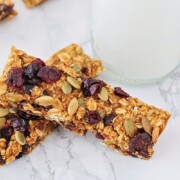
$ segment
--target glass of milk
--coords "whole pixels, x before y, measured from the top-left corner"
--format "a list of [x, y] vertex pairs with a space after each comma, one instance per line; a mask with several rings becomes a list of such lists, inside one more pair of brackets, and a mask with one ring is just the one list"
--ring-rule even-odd
[[122, 81], [135, 83], [138, 82], [148, 82], [158, 80], [164, 77], [174, 70], [178, 65], [180, 61], [180, 0], [93, 0], [93, 15], [92, 32], [93, 48], [95, 53], [104, 63], [106, 68], [120, 80]]

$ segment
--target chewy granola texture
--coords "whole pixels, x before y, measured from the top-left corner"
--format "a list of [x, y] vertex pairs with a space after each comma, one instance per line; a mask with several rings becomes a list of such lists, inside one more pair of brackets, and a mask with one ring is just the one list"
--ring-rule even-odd
[[95, 77], [99, 75], [102, 72], [103, 68], [101, 61], [97, 60], [91, 58], [85, 54], [84, 54], [82, 49], [79, 45], [75, 44], [72, 44], [67, 47], [55, 53], [46, 63], [46, 64], [50, 66], [54, 66], [71, 76], [76, 77], [84, 77], [82, 78], [89, 77]]
[[[56, 122], [46, 121], [42, 117], [38, 116], [29, 115], [15, 107], [10, 107], [6, 102], [6, 107], [1, 105], [0, 110], [0, 165], [7, 164], [19, 158], [24, 154], [29, 154], [39, 143], [45, 139], [45, 137], [53, 131], [58, 124]], [[85, 59], [81, 60], [77, 57], [77, 51], [79, 54], [80, 47], [74, 44], [72, 44], [66, 48], [57, 52], [53, 57], [54, 57], [52, 61], [57, 63], [58, 57], [64, 56], [66, 54], [71, 56], [72, 60], [75, 63], [75, 67], [72, 62], [70, 65], [67, 61], [66, 64], [63, 59], [62, 66], [64, 63], [68, 66], [74, 67], [74, 71], [72, 71], [73, 74], [77, 72], [86, 77], [90, 75], [95, 76], [99, 74], [102, 69], [101, 62], [92, 60], [82, 53], [81, 52], [81, 57]], [[86, 74], [81, 74], [79, 71], [79, 67], [87, 67]], [[27, 60], [22, 51], [17, 50], [16, 53], [21, 56], [22, 60]], [[3, 95], [6, 88], [4, 90], [4, 86], [1, 82], [0, 89], [0, 95]], [[31, 88], [32, 83], [29, 79], [26, 90], [30, 90], [27, 88]], [[13, 66], [19, 66], [19, 61], [13, 62]], [[9, 68], [10, 62], [6, 66], [5, 70]], [[43, 91], [44, 95], [47, 95], [48, 91]], [[92, 65], [96, 71], [91, 71]], [[35, 62], [41, 62], [37, 58]], [[32, 73], [33, 68], [29, 70]], [[36, 59], [33, 56], [32, 59]], [[88, 68], [90, 70], [87, 72]], [[37, 69], [33, 65], [34, 68]], [[3, 79], [3, 77], [0, 78]]]
[[29, 154], [38, 144], [44, 140], [46, 136], [52, 132], [52, 130], [56, 127], [55, 123], [49, 122], [51, 121], [42, 120], [43, 118], [36, 116], [29, 115], [24, 112], [21, 111], [16, 108], [0, 108], [0, 165], [8, 164], [13, 161], [20, 158], [25, 154]]
[[[13, 48], [9, 58], [9, 62], [5, 69], [1, 83], [1, 87], [4, 86], [4, 91], [1, 100], [1, 104], [5, 106], [9, 104], [17, 107], [28, 114], [32, 114], [38, 116], [42, 116], [48, 120], [57, 122], [69, 130], [82, 135], [85, 135], [87, 131], [91, 131], [98, 138], [102, 139], [104, 144], [118, 151], [122, 151], [126, 156], [127, 154], [144, 159], [149, 159], [153, 154], [153, 146], [164, 129], [170, 116], [168, 112], [146, 104], [136, 98], [130, 96], [119, 87], [113, 88], [108, 85], [104, 82], [100, 80], [92, 78], [86, 78], [82, 77], [82, 74], [87, 72], [81, 69], [79, 74], [74, 73], [73, 64], [72, 68], [66, 67], [66, 63], [62, 66], [61, 61], [65, 62], [71, 61], [71, 55], [66, 53], [62, 56], [58, 56], [58, 53], [49, 60], [46, 64], [41, 61]], [[38, 72], [35, 73], [35, 86], [32, 87], [30, 92], [26, 90], [26, 85], [27, 79], [32, 79], [34, 74], [28, 74], [28, 69], [35, 64], [38, 64]], [[81, 59], [82, 50], [79, 47], [76, 49], [77, 59]], [[18, 66], [13, 66], [13, 62], [19, 62]], [[46, 91], [47, 95], [44, 95], [44, 91]]]
[[26, 7], [31, 8], [36, 6], [44, 2], [46, 0], [23, 0], [26, 6]]
[[14, 4], [11, 0], [0, 0], [0, 21], [2, 21], [2, 20], [14, 17], [17, 13], [13, 10]]

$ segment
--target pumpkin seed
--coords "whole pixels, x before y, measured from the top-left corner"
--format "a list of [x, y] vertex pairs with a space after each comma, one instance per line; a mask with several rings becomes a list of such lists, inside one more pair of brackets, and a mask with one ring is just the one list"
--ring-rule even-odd
[[99, 98], [103, 101], [107, 101], [108, 99], [108, 92], [106, 88], [102, 87], [101, 91], [98, 95]]
[[133, 121], [131, 120], [133, 119], [126, 119], [124, 123], [124, 127], [127, 135], [130, 135], [128, 136], [132, 137], [136, 134], [137, 130], [137, 129]]
[[1, 130], [4, 126], [6, 122], [6, 118], [5, 117], [1, 117], [0, 120], [0, 128]]
[[145, 131], [150, 135], [152, 134], [152, 127], [148, 119], [147, 118], [143, 118], [142, 120], [142, 124]]
[[62, 89], [63, 93], [67, 95], [71, 93], [72, 89], [71, 85], [67, 82], [64, 82], [63, 87], [62, 85]]
[[42, 96], [38, 98], [34, 101], [39, 105], [44, 106], [44, 107], [53, 105], [55, 101], [54, 98], [53, 98], [50, 96]]
[[21, 94], [15, 93], [8, 93], [7, 92], [6, 97], [9, 101], [15, 102], [19, 102], [23, 100], [24, 98]]
[[78, 103], [79, 105], [84, 107], [85, 106], [85, 102], [83, 97], [79, 97], [81, 98], [78, 98]]
[[4, 95], [6, 93], [7, 89], [7, 85], [5, 83], [1, 83], [3, 84], [0, 84], [0, 95]]
[[14, 114], [17, 113], [18, 109], [15, 107], [13, 107], [9, 109], [9, 112]]
[[133, 112], [135, 116], [138, 114], [138, 108], [139, 107], [135, 106]]
[[69, 76], [68, 75], [67, 80], [74, 88], [79, 89], [80, 89], [81, 84], [79, 84], [81, 83], [74, 78]]
[[81, 66], [80, 64], [75, 64], [72, 68], [76, 73], [80, 72], [82, 67]]
[[70, 115], [74, 115], [76, 112], [78, 108], [78, 102], [77, 98], [73, 98], [70, 102], [68, 106], [68, 114]]
[[104, 110], [98, 110], [99, 113], [102, 119], [105, 117], [105, 113]]
[[0, 117], [4, 117], [8, 115], [9, 113], [9, 108], [0, 108]]
[[25, 136], [24, 138], [24, 134], [20, 133], [22, 132], [16, 131], [15, 136], [16, 141], [21, 145], [25, 145], [26, 141]]

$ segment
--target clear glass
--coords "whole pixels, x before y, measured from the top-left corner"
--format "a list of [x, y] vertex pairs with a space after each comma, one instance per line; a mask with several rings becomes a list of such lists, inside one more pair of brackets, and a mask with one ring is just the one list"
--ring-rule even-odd
[[96, 56], [102, 60], [111, 73], [123, 81], [128, 82], [148, 82], [158, 80], [162, 78], [174, 70], [180, 62], [180, 0], [93, 0], [93, 12], [92, 35], [93, 48]]

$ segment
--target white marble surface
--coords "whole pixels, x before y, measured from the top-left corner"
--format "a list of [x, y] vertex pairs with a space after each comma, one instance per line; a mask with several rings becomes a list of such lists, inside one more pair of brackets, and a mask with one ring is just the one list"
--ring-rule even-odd
[[[73, 134], [61, 128], [48, 137], [45, 142], [41, 145], [31, 154], [22, 158], [11, 164], [0, 168], [0, 180], [137, 180], [152, 180], [180, 180], [180, 86], [180, 66], [171, 76], [159, 83], [143, 86], [138, 86], [120, 85], [132, 95], [139, 97], [146, 102], [168, 110], [172, 113], [172, 117], [165, 131], [162, 135], [155, 147], [155, 154], [151, 160], [145, 161], [130, 157], [125, 157], [117, 153], [112, 150], [100, 145], [100, 141], [94, 138], [90, 133], [84, 138]], [[91, 0], [50, 0], [37, 8], [28, 11], [24, 6], [21, 0], [17, 0], [16, 7], [19, 13], [17, 17], [11, 21], [7, 21], [0, 24], [0, 69], [2, 70], [11, 46], [16, 45], [17, 47], [25, 50], [32, 55], [46, 59], [54, 52], [66, 45], [75, 42], [80, 44], [85, 48], [86, 52], [91, 54], [90, 38], [91, 20]], [[113, 85], [119, 85], [116, 83], [110, 83]]]

